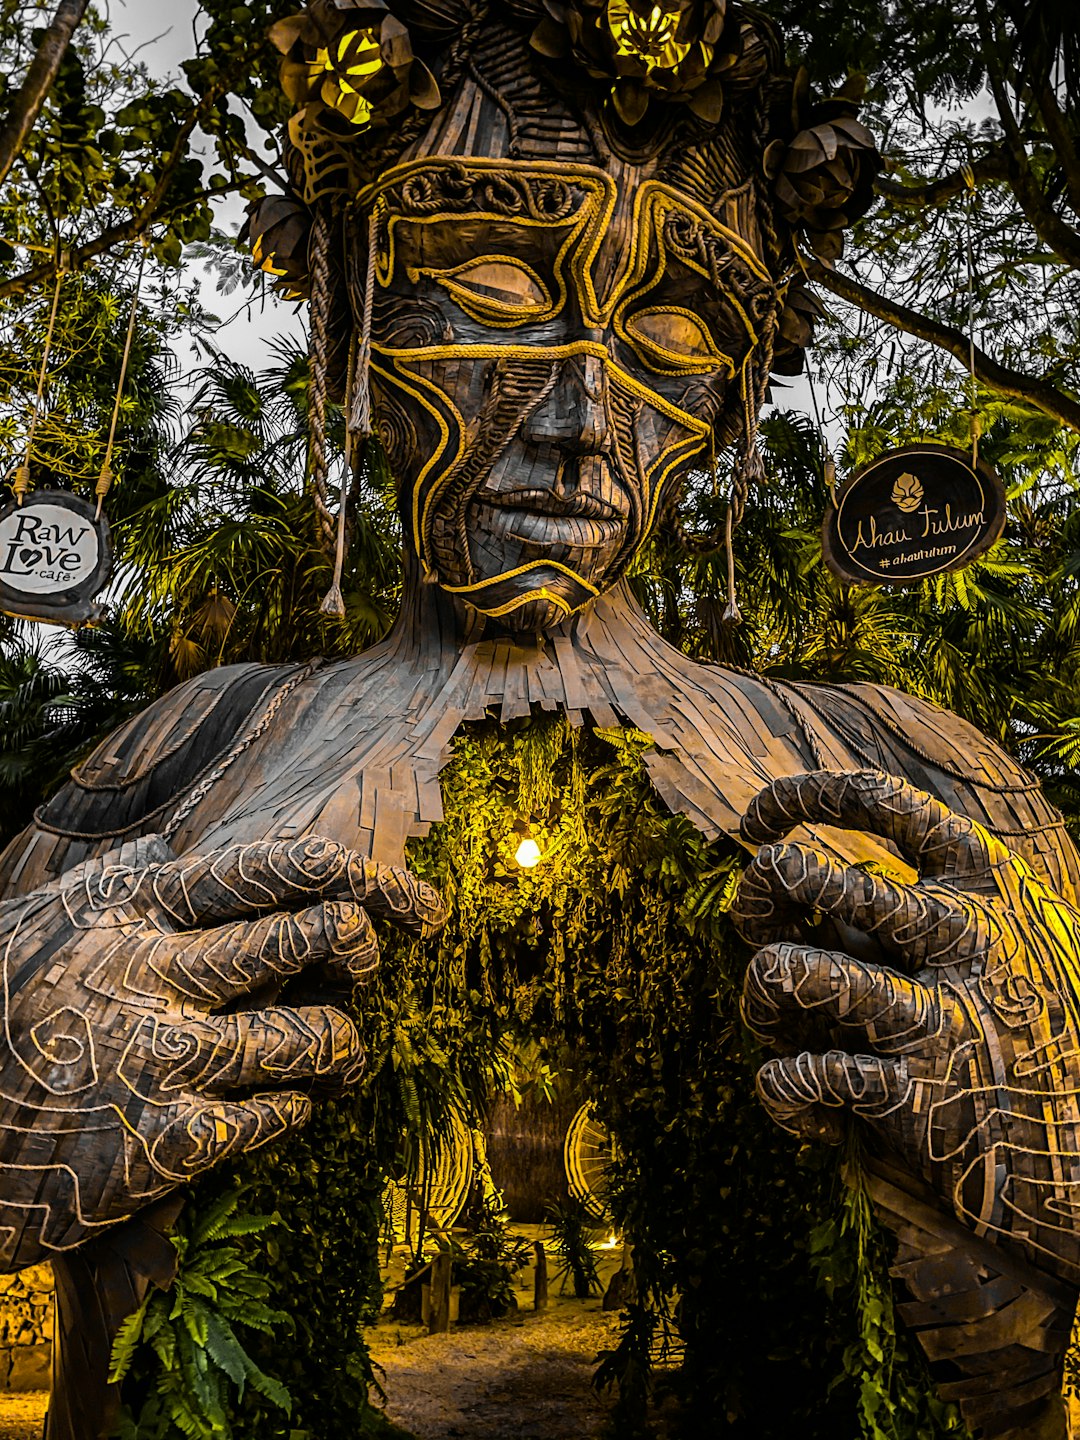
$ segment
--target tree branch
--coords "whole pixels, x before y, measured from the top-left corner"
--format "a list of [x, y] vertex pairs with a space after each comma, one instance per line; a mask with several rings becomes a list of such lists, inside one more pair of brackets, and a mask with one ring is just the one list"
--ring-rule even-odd
[[84, 17], [90, 0], [60, 0], [57, 10], [39, 45], [22, 85], [14, 97], [8, 115], [0, 127], [0, 184], [5, 179], [30, 134], [56, 78], [75, 31]]
[[1053, 208], [1031, 170], [1025, 142], [1006, 89], [1004, 75], [997, 63], [998, 38], [993, 31], [985, 0], [975, 0], [988, 80], [1003, 131], [1010, 163], [1010, 183], [1026, 217], [1044, 244], [1069, 265], [1080, 269], [1080, 233], [1061, 218]]
[[[142, 207], [127, 221], [107, 228], [93, 240], [67, 251], [66, 260], [70, 269], [78, 270], [87, 262], [123, 243], [139, 238], [157, 218], [177, 167], [186, 152], [186, 142], [200, 120], [205, 109], [216, 102], [217, 92], [208, 92], [192, 112], [178, 133], [153, 190]], [[57, 266], [50, 259], [0, 284], [0, 301], [21, 294], [54, 275]], [[213, 191], [214, 196], [225, 192]]]
[[[971, 340], [963, 331], [944, 324], [885, 297], [849, 277], [828, 269], [815, 259], [805, 267], [811, 280], [870, 314], [905, 332], [945, 350], [967, 367], [971, 359]], [[1080, 400], [1050, 383], [1007, 368], [975, 346], [974, 357], [976, 378], [988, 388], [1011, 398], [1027, 401], [1060, 423], [1080, 432]]]
[[1063, 171], [1067, 195], [1074, 211], [1080, 216], [1080, 149], [1069, 125], [1058, 104], [1053, 88], [1048, 79], [1044, 77], [1033, 86], [1035, 101], [1047, 133]]
[[992, 181], [1009, 181], [1010, 175], [1004, 142], [997, 142], [973, 163], [970, 172], [964, 169], [951, 172], [934, 180], [911, 185], [881, 177], [875, 182], [875, 191], [893, 203], [918, 208], [939, 206], [965, 192], [969, 173], [977, 184]]

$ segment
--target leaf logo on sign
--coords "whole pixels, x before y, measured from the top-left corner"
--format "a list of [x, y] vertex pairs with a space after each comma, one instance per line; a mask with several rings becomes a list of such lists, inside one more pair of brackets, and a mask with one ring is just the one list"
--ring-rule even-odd
[[924, 497], [924, 489], [918, 478], [910, 473], [904, 473], [898, 477], [892, 489], [891, 498], [894, 504], [902, 511], [909, 514], [916, 512]]

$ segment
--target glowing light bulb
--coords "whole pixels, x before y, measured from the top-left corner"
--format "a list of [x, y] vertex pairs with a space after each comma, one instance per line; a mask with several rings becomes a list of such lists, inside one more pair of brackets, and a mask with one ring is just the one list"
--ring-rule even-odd
[[531, 837], [526, 837], [520, 843], [515, 854], [515, 859], [519, 866], [530, 869], [535, 867], [541, 859], [541, 851], [536, 841]]

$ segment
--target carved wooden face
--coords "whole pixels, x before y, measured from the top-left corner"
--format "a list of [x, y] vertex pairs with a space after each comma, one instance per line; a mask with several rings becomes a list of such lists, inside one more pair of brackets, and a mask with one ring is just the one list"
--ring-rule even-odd
[[535, 630], [558, 622], [619, 579], [650, 529], [663, 491], [708, 447], [731, 387], [743, 389], [747, 362], [776, 294], [768, 273], [749, 247], [689, 197], [629, 170], [619, 175], [552, 163], [430, 157], [391, 170], [357, 202], [377, 234], [371, 380], [376, 421], [400, 485], [405, 529], [423, 564], [445, 589], [514, 630]]

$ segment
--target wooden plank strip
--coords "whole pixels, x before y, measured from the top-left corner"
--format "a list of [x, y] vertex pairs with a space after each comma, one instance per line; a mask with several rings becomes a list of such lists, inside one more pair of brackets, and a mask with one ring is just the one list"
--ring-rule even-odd
[[565, 705], [570, 709], [582, 710], [587, 707], [588, 699], [582, 677], [581, 669], [572, 639], [569, 635], [556, 635], [554, 641], [555, 653], [561, 679]]

